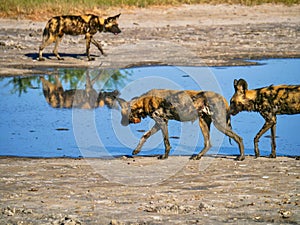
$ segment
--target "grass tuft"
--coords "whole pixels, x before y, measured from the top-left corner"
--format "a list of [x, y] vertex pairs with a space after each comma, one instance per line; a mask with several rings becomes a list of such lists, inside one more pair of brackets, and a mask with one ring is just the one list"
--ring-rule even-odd
[[33, 19], [40, 19], [44, 16], [52, 15], [67, 14], [89, 12], [93, 12], [98, 10], [105, 9], [113, 7], [139, 7], [162, 6], [176, 6], [182, 4], [238, 4], [250, 6], [263, 4], [267, 3], [280, 4], [291, 5], [296, 4], [300, 4], [300, 0], [136, 0], [138, 1], [130, 0], [4, 0], [0, 5], [0, 17], [21, 17]]

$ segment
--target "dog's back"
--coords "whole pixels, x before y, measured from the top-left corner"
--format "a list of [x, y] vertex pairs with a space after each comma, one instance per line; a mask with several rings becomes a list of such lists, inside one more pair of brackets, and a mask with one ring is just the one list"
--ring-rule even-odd
[[[212, 115], [212, 119], [223, 123], [229, 119], [229, 106], [225, 98], [221, 95], [214, 92], [206, 91], [186, 90], [180, 91], [176, 90], [160, 89], [152, 89], [133, 101], [137, 103], [137, 102], [141, 102], [141, 98], [154, 98], [152, 97], [163, 99], [164, 101], [161, 100], [160, 107], [164, 108], [164, 113], [167, 114], [170, 119], [174, 119], [180, 121], [194, 121], [201, 116], [205, 115], [211, 117]], [[166, 108], [170, 108], [167, 112]], [[144, 106], [145, 108], [150, 106]]]
[[[257, 102], [256, 102], [258, 109], [258, 111], [263, 110], [271, 110], [276, 114], [295, 114], [300, 113], [300, 85], [279, 85], [275, 86], [271, 85], [271, 86], [253, 90], [257, 93], [257, 98], [256, 96]], [[251, 91], [250, 89], [249, 92]]]

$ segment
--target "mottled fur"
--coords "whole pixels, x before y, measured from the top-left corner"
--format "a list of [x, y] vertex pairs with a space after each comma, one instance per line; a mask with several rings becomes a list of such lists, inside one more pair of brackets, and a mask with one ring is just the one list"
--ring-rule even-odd
[[101, 92], [98, 94], [96, 90], [92, 86], [95, 81], [91, 81], [89, 76], [87, 74], [86, 79], [86, 87], [84, 90], [80, 89], [76, 89], [64, 90], [61, 83], [58, 78], [58, 76], [55, 76], [55, 83], [52, 83], [44, 78], [45, 77], [40, 77], [42, 83], [44, 96], [48, 104], [54, 108], [72, 108], [91, 109], [99, 107], [106, 105], [111, 108], [115, 107], [113, 99], [116, 99], [119, 94], [119, 91], [107, 92]]
[[101, 18], [95, 15], [89, 14], [77, 16], [73, 15], [57, 16], [50, 19], [46, 25], [43, 32], [43, 38], [42, 43], [39, 48], [39, 60], [41, 61], [45, 59], [42, 57], [43, 49], [55, 41], [55, 46], [53, 52], [57, 58], [57, 59], [62, 60], [58, 53], [58, 46], [62, 39], [64, 34], [71, 35], [85, 35], [86, 43], [86, 53], [89, 60], [94, 60], [90, 55], [89, 48], [90, 50], [90, 43], [94, 44], [100, 51], [104, 55], [101, 45], [97, 41], [93, 39], [93, 35], [94, 35], [98, 32], [110, 32], [116, 34], [120, 33], [121, 31], [118, 26], [117, 19], [121, 14], [111, 17], [105, 18]]
[[248, 90], [248, 85], [246, 81], [242, 79], [238, 80], [234, 80], [234, 84], [235, 92], [231, 99], [230, 104], [230, 112], [233, 116], [242, 111], [252, 111], [259, 112], [265, 120], [265, 122], [263, 126], [257, 134], [254, 139], [255, 156], [259, 158], [260, 154], [258, 144], [260, 138], [265, 132], [271, 128], [271, 143], [272, 151], [269, 157], [276, 158], [276, 140], [275, 142], [276, 134], [276, 115], [285, 114], [296, 114], [300, 113], [300, 85], [283, 85], [273, 86], [273, 85], [266, 87], [250, 90]]
[[165, 149], [165, 154], [159, 157], [163, 159], [168, 157], [171, 148], [168, 135], [168, 120], [175, 120], [185, 122], [199, 120], [199, 124], [204, 137], [204, 147], [199, 154], [192, 157], [194, 159], [199, 159], [211, 148], [210, 137], [210, 126], [212, 121], [216, 128], [237, 142], [240, 150], [240, 156], [236, 159], [243, 160], [244, 158], [244, 146], [241, 138], [231, 130], [228, 104], [224, 97], [216, 93], [212, 92], [185, 90], [187, 91], [167, 90], [162, 90], [154, 89], [139, 97], [135, 98], [128, 102], [122, 99], [118, 99], [121, 106], [122, 119], [121, 124], [126, 126], [131, 123], [137, 123], [141, 122], [141, 119], [149, 116], [155, 121], [155, 125], [142, 136], [138, 145], [132, 154], [134, 155], [139, 153], [143, 145], [149, 137], [158, 131], [161, 130], [163, 134]]

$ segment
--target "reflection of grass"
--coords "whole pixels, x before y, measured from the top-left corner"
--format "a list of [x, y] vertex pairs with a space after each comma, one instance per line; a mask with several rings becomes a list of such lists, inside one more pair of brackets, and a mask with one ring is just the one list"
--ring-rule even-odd
[[4, 0], [0, 5], [0, 15], [5, 16], [9, 16], [24, 15], [30, 17], [39, 17], [47, 15], [59, 14], [76, 13], [80, 13], [88, 11], [94, 11], [100, 8], [119, 7], [145, 7], [157, 5], [169, 5], [192, 4], [201, 4], [205, 3], [212, 4], [233, 4], [252, 5], [256, 5], [266, 3], [279, 3], [289, 5], [295, 4], [299, 4], [300, 0], [135, 0], [137, 1], [131, 0]]
[[[122, 89], [126, 84], [131, 73], [127, 71], [122, 72], [116, 69], [114, 70], [107, 70], [97, 69], [93, 70], [83, 69], [74, 69], [54, 69], [54, 73], [52, 70], [52, 73], [59, 75], [59, 79], [62, 83], [67, 85], [67, 89], [72, 89], [83, 88], [85, 87], [78, 87], [81, 81], [86, 85], [86, 74], [88, 73], [92, 82], [94, 82], [94, 88], [99, 87], [100, 85], [101, 89], [108, 90]], [[10, 93], [15, 95], [17, 92], [20, 97], [23, 93], [28, 93], [28, 89], [32, 89], [37, 88], [41, 86], [41, 82], [39, 76], [33, 76], [29, 77], [11, 77], [13, 78], [0, 77], [0, 83], [4, 80], [8, 80], [4, 85], [4, 87], [11, 86]], [[55, 83], [55, 76], [47, 76], [47, 78], [51, 83]]]
[[132, 75], [131, 74], [130, 72], [124, 71], [121, 74], [120, 70], [103, 70], [101, 73], [101, 79], [104, 84], [103, 89], [106, 89], [115, 90], [115, 89], [119, 90], [123, 88], [128, 80], [128, 76]]
[[[121, 73], [120, 70], [116, 69], [79, 69], [76, 68], [72, 69], [60, 69], [57, 71], [59, 76], [60, 81], [65, 83], [69, 85], [70, 89], [84, 88], [82, 87], [77, 87], [80, 82], [86, 83], [86, 76], [87, 74], [90, 78], [91, 82], [94, 83], [94, 88], [99, 87], [101, 87], [101, 89], [108, 90], [113, 90], [123, 88], [126, 83], [129, 75], [130, 77], [130, 72]], [[54, 82], [54, 77], [49, 77], [50, 82]]]
[[[4, 86], [5, 87], [11, 85], [12, 87], [10, 91], [11, 94], [19, 93], [18, 94], [20, 97], [22, 94], [23, 93], [27, 93], [29, 88], [33, 89], [36, 88], [32, 83], [34, 81], [38, 78], [36, 77], [23, 77], [25, 78], [19, 77], [13, 77], [12, 79], [7, 82]], [[39, 81], [38, 83], [40, 83]]]

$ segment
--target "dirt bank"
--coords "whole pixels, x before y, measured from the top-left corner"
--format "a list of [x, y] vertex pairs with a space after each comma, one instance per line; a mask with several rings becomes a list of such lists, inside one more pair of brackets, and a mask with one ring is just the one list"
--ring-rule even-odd
[[[247, 157], [245, 161], [239, 162], [233, 160], [234, 157], [205, 157], [198, 161], [189, 161], [187, 157], [171, 157], [166, 161], [160, 161], [153, 157], [121, 158], [112, 160], [90, 159], [40, 159], [0, 158], [1, 175], [0, 198], [0, 224], [151, 224], [275, 224], [300, 224], [300, 199], [299, 190], [300, 184], [299, 161], [293, 158], [279, 157], [275, 159]], [[177, 164], [179, 169], [165, 177], [157, 178], [169, 168], [161, 169], [169, 162]], [[148, 167], [152, 167], [152, 173], [143, 174]]]
[[117, 36], [110, 34], [97, 34], [94, 38], [101, 41], [108, 56], [104, 58], [93, 45], [90, 52], [96, 56], [96, 61], [88, 62], [84, 54], [85, 50], [85, 41], [83, 36], [75, 37], [65, 36], [58, 50], [65, 59], [59, 62], [52, 54], [53, 45], [45, 49], [45, 56], [49, 58], [43, 62], [36, 61], [38, 49], [41, 41], [42, 30], [45, 25], [46, 21], [39, 22], [24, 20], [0, 19], [0, 48], [3, 53], [0, 57], [0, 74], [7, 75], [30, 73], [37, 73], [36, 70], [47, 67], [88, 67], [121, 68], [138, 65], [146, 65], [159, 64], [196, 66], [203, 65], [243, 65], [248, 64], [243, 60], [261, 58], [300, 57], [300, 5], [290, 7], [281, 5], [264, 5], [251, 7], [231, 5], [185, 5], [180, 7], [164, 8], [166, 7], [142, 9], [112, 9], [109, 14], [122, 13], [119, 23], [123, 32]]

